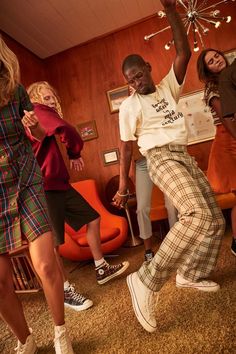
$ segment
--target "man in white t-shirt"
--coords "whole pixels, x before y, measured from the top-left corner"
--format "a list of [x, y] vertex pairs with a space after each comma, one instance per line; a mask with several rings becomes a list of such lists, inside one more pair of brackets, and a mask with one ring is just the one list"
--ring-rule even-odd
[[176, 53], [173, 64], [168, 74], [158, 85], [154, 84], [151, 74], [151, 65], [138, 55], [130, 55], [123, 60], [122, 70], [128, 84], [134, 88], [135, 92], [123, 102], [120, 108], [120, 127], [121, 143], [120, 176], [119, 190], [114, 197], [114, 205], [123, 206], [127, 201], [127, 184], [132, 152], [132, 141], [137, 140], [141, 153], [146, 157], [149, 175], [154, 183], [165, 193], [178, 211], [178, 220], [170, 230], [151, 262], [144, 262], [140, 269], [127, 277], [127, 281], [132, 300], [134, 311], [139, 322], [147, 331], [152, 332], [158, 328], [154, 313], [154, 309], [159, 291], [174, 271], [178, 269], [176, 279], [176, 286], [183, 288], [193, 288], [204, 291], [215, 291], [219, 290], [219, 284], [207, 279], [214, 268], [225, 226], [225, 222], [221, 211], [216, 202], [214, 194], [204, 174], [197, 166], [196, 161], [186, 152], [187, 136], [183, 114], [177, 110], [177, 106], [191, 53], [189, 47], [188, 40], [181, 20], [176, 10], [176, 0], [161, 0], [164, 9], [172, 30]]

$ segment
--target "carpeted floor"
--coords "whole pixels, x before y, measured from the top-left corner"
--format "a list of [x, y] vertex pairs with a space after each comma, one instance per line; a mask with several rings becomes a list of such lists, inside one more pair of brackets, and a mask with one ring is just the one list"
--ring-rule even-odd
[[[216, 268], [212, 278], [221, 284], [220, 292], [214, 293], [204, 293], [190, 289], [177, 289], [175, 285], [175, 274], [162, 289], [156, 312], [158, 324], [158, 330], [152, 334], [148, 333], [140, 326], [135, 317], [131, 306], [131, 302], [124, 276], [105, 285], [96, 285], [94, 267], [92, 263], [81, 265], [66, 261], [65, 265], [70, 274], [70, 281], [76, 284], [76, 287], [94, 301], [94, 305], [91, 309], [81, 312], [66, 309], [66, 321], [72, 339], [75, 353], [88, 354], [120, 354], [131, 353], [144, 354], [148, 353], [171, 354], [220, 354], [236, 353], [236, 271], [236, 257], [230, 252], [231, 238], [231, 233], [229, 229], [223, 240], [220, 254]], [[35, 294], [20, 295], [28, 322], [33, 329], [39, 349], [39, 354], [48, 353], [54, 353], [53, 344], [53, 325], [42, 292]], [[118, 252], [120, 256], [109, 259], [110, 263], [123, 260], [129, 260], [130, 264], [127, 274], [137, 270], [143, 260], [143, 245], [133, 248], [121, 248]], [[4, 323], [0, 319], [0, 353], [8, 354], [14, 352], [16, 340]], [[156, 247], [158, 247], [158, 242], [156, 238]]]

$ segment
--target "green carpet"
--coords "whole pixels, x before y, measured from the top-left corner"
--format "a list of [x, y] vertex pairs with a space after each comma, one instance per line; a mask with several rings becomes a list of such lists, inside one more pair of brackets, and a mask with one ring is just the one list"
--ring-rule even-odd
[[[137, 321], [132, 310], [131, 302], [124, 276], [104, 285], [97, 285], [95, 277], [94, 267], [92, 263], [86, 264], [81, 267], [78, 263], [65, 262], [66, 269], [70, 272], [70, 281], [75, 284], [78, 290], [93, 300], [94, 306], [86, 311], [78, 312], [66, 309], [66, 322], [72, 339], [75, 353], [87, 354], [92, 353], [102, 354], [149, 353], [172, 354], [219, 354], [236, 353], [236, 283], [235, 279], [236, 257], [230, 252], [231, 234], [230, 229], [224, 237], [216, 269], [211, 277], [221, 285], [220, 291], [216, 293], [203, 293], [199, 291], [190, 289], [177, 289], [175, 285], [175, 273], [161, 291], [156, 313], [158, 328], [156, 332], [152, 334], [145, 331]], [[28, 322], [33, 329], [37, 343], [40, 348], [38, 353], [54, 353], [53, 344], [53, 325], [42, 292], [35, 294], [20, 295]], [[117, 251], [119, 256], [107, 260], [111, 263], [124, 260], [129, 260], [130, 264], [127, 274], [137, 270], [143, 260], [143, 245], [133, 248], [122, 248]], [[16, 340], [4, 323], [0, 319], [0, 353], [8, 354], [14, 352]], [[155, 238], [157, 249], [159, 241]]]

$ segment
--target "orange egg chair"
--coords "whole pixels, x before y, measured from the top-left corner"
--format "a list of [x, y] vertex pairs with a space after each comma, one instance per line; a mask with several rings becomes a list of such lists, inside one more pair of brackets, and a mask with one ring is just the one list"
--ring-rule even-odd
[[[71, 184], [73, 188], [77, 190], [99, 214], [101, 218], [100, 235], [101, 233], [101, 245], [103, 254], [108, 254], [120, 247], [126, 240], [128, 235], [128, 224], [126, 218], [112, 214], [105, 208], [100, 199], [95, 182], [92, 178], [87, 180], [79, 181]], [[89, 246], [87, 242], [86, 233], [86, 225], [82, 227], [79, 231], [76, 231], [67, 224], [65, 224], [65, 243], [59, 247], [59, 251], [60, 255], [74, 261], [81, 261], [93, 259], [93, 257]]]

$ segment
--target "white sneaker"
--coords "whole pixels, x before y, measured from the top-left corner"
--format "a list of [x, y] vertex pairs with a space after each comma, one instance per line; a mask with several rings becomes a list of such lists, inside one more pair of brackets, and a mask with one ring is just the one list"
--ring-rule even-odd
[[127, 276], [127, 282], [128, 286], [131, 296], [133, 308], [137, 319], [146, 331], [153, 332], [157, 329], [157, 325], [155, 317], [155, 306], [158, 299], [158, 293], [150, 290], [141, 282], [136, 272]]
[[72, 349], [71, 341], [68, 335], [65, 325], [61, 325], [63, 326], [55, 326], [55, 334], [54, 343], [55, 353], [58, 354], [74, 354], [73, 347]]
[[177, 274], [176, 277], [176, 286], [179, 288], [193, 288], [197, 289], [201, 291], [210, 292], [215, 292], [219, 290], [220, 288], [219, 284], [216, 283], [210, 280], [203, 280], [195, 282], [191, 282], [183, 278], [181, 275]]
[[33, 354], [37, 353], [37, 347], [32, 334], [30, 334], [27, 338], [27, 339], [25, 343], [26, 344], [22, 344], [19, 340], [15, 349], [16, 353], [17, 354]]

